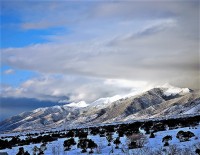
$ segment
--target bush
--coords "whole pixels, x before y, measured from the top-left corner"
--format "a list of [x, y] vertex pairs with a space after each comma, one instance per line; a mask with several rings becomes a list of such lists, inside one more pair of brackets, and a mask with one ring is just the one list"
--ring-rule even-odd
[[22, 147], [20, 147], [18, 153], [15, 155], [24, 155], [24, 148]]
[[87, 132], [82, 131], [78, 131], [76, 135], [78, 137], [80, 138], [78, 139], [81, 139], [84, 138], [82, 139], [87, 138], [88, 134]]
[[167, 140], [164, 144], [164, 146], [169, 146], [169, 144]]
[[13, 146], [17, 144], [20, 143], [21, 140], [20, 139], [17, 135], [16, 137], [14, 137], [8, 142]]
[[164, 123], [160, 122], [155, 124], [154, 125], [152, 128], [153, 130], [158, 131], [165, 131], [166, 130], [165, 125]]
[[170, 135], [168, 135], [162, 138], [162, 142], [167, 142], [171, 140], [172, 140], [172, 136]]
[[0, 139], [0, 150], [3, 149], [9, 148], [10, 150], [12, 148], [11, 144], [7, 141], [9, 140], [4, 140]]
[[190, 138], [195, 136], [194, 133], [190, 132], [192, 131], [187, 131], [185, 132], [181, 130], [181, 131], [178, 132], [176, 136], [176, 138], [177, 138], [181, 141], [179, 142], [189, 141]]
[[113, 138], [111, 133], [110, 133], [106, 135], [106, 138], [108, 142], [108, 146], [110, 146], [113, 139]]
[[64, 150], [67, 151], [71, 149], [71, 147], [70, 149], [71, 145], [76, 145], [76, 143], [74, 139], [75, 138], [71, 138], [69, 139], [64, 141], [63, 147], [64, 145]]
[[89, 153], [93, 153], [93, 149], [96, 148], [97, 148], [97, 144], [93, 141], [90, 139], [88, 141], [88, 148], [90, 148], [91, 149]]
[[118, 149], [119, 147], [120, 142], [121, 144], [120, 137], [118, 137], [114, 140], [114, 144], [117, 146], [114, 148]]
[[79, 139], [79, 141], [77, 145], [77, 147], [82, 149], [83, 150], [80, 152], [84, 153], [88, 151], [86, 150], [88, 146], [88, 142], [87, 139]]
[[89, 130], [91, 130], [90, 133], [91, 135], [95, 135], [99, 134], [100, 130], [99, 132], [99, 128], [95, 127], [94, 127]]
[[53, 138], [52, 136], [48, 135], [44, 135], [42, 138], [42, 142], [50, 142], [56, 140], [58, 138]]
[[128, 145], [129, 150], [130, 149], [134, 149], [137, 148], [137, 144], [134, 140], [132, 143], [131, 141]]
[[68, 138], [73, 137], [74, 137], [74, 133], [71, 129], [65, 136]]
[[149, 138], [155, 138], [155, 136], [153, 132], [152, 131]]
[[200, 149], [196, 149], [195, 152], [196, 153], [199, 155], [200, 155]]
[[145, 135], [139, 134], [132, 134], [132, 135], [127, 137], [128, 141], [128, 145], [130, 149], [138, 148], [142, 148], [145, 144], [147, 141], [147, 137]]

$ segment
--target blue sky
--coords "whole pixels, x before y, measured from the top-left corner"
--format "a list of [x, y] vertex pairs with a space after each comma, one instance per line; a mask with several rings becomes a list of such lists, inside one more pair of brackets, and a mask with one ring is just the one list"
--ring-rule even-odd
[[55, 35], [61, 33], [65, 32], [65, 34], [70, 33], [70, 31], [65, 27], [59, 26], [41, 29], [24, 29], [20, 26], [23, 22], [20, 17], [20, 15], [16, 12], [10, 13], [9, 11], [11, 10], [6, 10], [5, 12], [3, 9], [1, 16], [1, 23], [2, 21], [1, 29], [1, 38], [2, 36], [1, 44], [1, 48], [18, 47], [22, 47], [35, 44], [46, 43], [50, 41], [47, 38], [47, 36]]
[[[161, 84], [168, 83], [181, 87], [189, 87], [193, 89], [199, 89], [199, 1], [195, 0], [177, 1], [125, 1], [78, 1], [74, 2], [70, 1], [3, 1], [1, 3], [1, 66], [1, 97], [7, 98], [28, 99], [35, 99], [39, 101], [51, 101], [54, 103], [64, 100], [67, 102], [77, 102], [83, 100], [89, 103], [101, 97], [113, 96], [117, 94], [124, 94]], [[44, 106], [44, 102], [38, 102], [33, 106], [28, 109], [16, 101], [13, 105], [18, 105], [25, 109], [29, 110], [37, 107]], [[5, 108], [5, 102], [1, 106]], [[10, 111], [9, 116], [13, 114]]]
[[18, 47], [22, 47], [30, 45], [42, 43], [46, 43], [50, 41], [46, 38], [44, 37], [49, 36], [55, 34], [58, 32], [59, 32], [63, 29], [58, 27], [52, 28], [51, 28], [43, 30], [21, 30], [20, 28], [16, 29], [15, 28], [11, 26], [12, 27], [2, 25], [2, 34], [1, 34], [4, 39], [3, 39], [1, 44], [1, 48]]
[[[13, 87], [17, 87], [22, 83], [31, 78], [32, 78], [38, 74], [36, 72], [28, 71], [30, 70], [14, 69], [10, 69], [14, 67], [8, 67], [10, 66], [3, 65], [1, 69], [2, 69], [2, 73], [0, 74], [2, 74], [1, 78], [2, 84], [7, 85], [9, 85]], [[10, 71], [8, 70], [12, 71], [10, 73], [6, 73], [6, 71]]]

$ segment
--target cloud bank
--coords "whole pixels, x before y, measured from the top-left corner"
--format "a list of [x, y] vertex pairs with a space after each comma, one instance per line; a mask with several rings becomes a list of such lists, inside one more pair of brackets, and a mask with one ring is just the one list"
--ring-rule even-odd
[[20, 97], [35, 98], [45, 100], [59, 101], [67, 98], [68, 101], [78, 101], [83, 100], [90, 102], [100, 97], [103, 97], [126, 93], [144, 88], [150, 85], [166, 83], [167, 82], [180, 87], [189, 87], [195, 89], [199, 88], [200, 73], [199, 50], [199, 1], [190, 1], [141, 1], [88, 2], [27, 2], [23, 1], [17, 2], [3, 2], [3, 13], [12, 9], [18, 15], [22, 22], [16, 24], [21, 31], [44, 30], [53, 27], [61, 27], [63, 31], [50, 35], [40, 36], [47, 40], [47, 43], [39, 43], [17, 48], [13, 47], [5, 48], [1, 50], [2, 64], [10, 66], [14, 68], [29, 70], [38, 73], [40, 76], [28, 80], [22, 83], [17, 87], [7, 86], [3, 86], [1, 91], [3, 97]]

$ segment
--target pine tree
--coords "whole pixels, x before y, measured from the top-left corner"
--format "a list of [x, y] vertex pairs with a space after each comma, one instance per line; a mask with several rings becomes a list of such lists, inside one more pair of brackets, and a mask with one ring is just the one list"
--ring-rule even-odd
[[93, 141], [90, 139], [88, 141], [88, 148], [90, 148], [91, 149], [89, 153], [93, 153], [93, 149], [96, 148], [97, 148], [97, 144]]
[[118, 145], [121, 143], [120, 138], [121, 137], [117, 137], [114, 141], [114, 144], [117, 146], [114, 148], [118, 149], [120, 147]]
[[108, 134], [107, 134], [106, 138], [108, 141], [108, 146], [110, 146], [113, 139], [112, 134], [110, 133]]

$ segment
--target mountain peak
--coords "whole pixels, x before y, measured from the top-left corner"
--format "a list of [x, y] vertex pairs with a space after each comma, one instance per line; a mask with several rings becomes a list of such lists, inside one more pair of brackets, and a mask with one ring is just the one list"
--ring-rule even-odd
[[88, 104], [84, 101], [82, 101], [75, 103], [76, 102], [69, 103], [71, 104], [67, 104], [64, 106], [73, 107], [79, 107], [77, 108], [81, 107], [80, 108], [86, 107], [90, 104]]
[[174, 86], [170, 85], [172, 84], [167, 83], [161, 86], [157, 86], [156, 88], [164, 89], [163, 90], [163, 92], [165, 96], [172, 96], [170, 95], [174, 96], [178, 94], [185, 94], [190, 92], [190, 89], [188, 88], [182, 88]]

